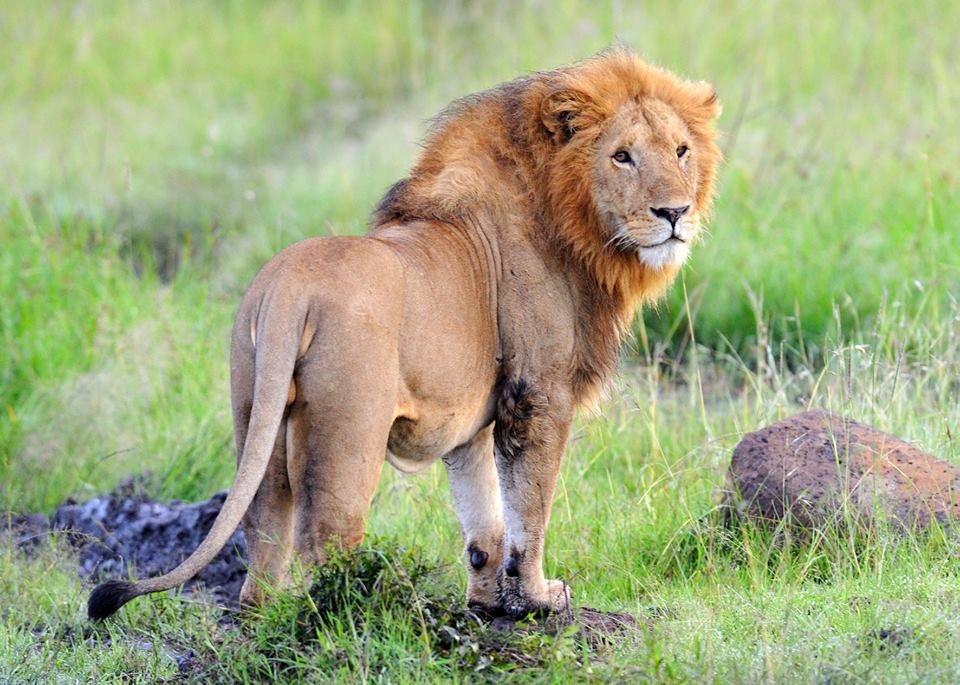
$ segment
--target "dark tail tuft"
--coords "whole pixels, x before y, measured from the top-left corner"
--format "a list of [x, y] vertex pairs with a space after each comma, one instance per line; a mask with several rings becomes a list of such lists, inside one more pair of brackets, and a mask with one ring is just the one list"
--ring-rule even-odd
[[137, 596], [134, 583], [126, 581], [108, 581], [97, 586], [90, 595], [88, 602], [88, 617], [92, 620], [103, 620], [114, 613], [127, 602]]

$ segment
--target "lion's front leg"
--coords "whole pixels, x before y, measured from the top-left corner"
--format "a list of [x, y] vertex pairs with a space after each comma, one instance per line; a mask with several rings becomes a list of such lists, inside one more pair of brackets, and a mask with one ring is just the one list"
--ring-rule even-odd
[[545, 579], [543, 571], [544, 544], [560, 462], [566, 444], [572, 413], [572, 404], [566, 391], [559, 387], [538, 387], [534, 381], [516, 377], [505, 381], [498, 403], [495, 427], [495, 451], [505, 518], [504, 558], [497, 575], [500, 605], [510, 615], [519, 618], [529, 613], [569, 608], [570, 593], [565, 582]]
[[464, 537], [464, 551], [468, 577], [467, 600], [468, 606], [495, 615], [501, 613], [497, 588], [497, 572], [502, 560], [504, 528], [497, 471], [494, 459], [492, 426], [481, 431], [467, 444], [456, 449], [444, 458], [451, 490]]

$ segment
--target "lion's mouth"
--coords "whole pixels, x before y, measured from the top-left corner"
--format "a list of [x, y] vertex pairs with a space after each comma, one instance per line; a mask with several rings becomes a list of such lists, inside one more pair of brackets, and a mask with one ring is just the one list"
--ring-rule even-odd
[[686, 240], [676, 235], [672, 235], [667, 238], [659, 242], [652, 244], [639, 246], [643, 249], [650, 249], [662, 246], [670, 243], [674, 241], [681, 243], [686, 243]]

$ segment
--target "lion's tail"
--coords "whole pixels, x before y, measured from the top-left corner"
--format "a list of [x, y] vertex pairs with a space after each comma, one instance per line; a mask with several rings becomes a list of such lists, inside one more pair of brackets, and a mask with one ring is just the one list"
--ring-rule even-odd
[[88, 601], [88, 617], [99, 621], [109, 616], [130, 600], [141, 595], [170, 589], [182, 584], [194, 576], [216, 556], [233, 534], [251, 503], [265, 474], [284, 412], [298, 352], [305, 312], [300, 312], [294, 289], [275, 288], [264, 295], [257, 318], [256, 370], [253, 400], [248, 432], [236, 478], [209, 533], [199, 546], [184, 562], [165, 575], [136, 582], [111, 581], [100, 584], [91, 594]]

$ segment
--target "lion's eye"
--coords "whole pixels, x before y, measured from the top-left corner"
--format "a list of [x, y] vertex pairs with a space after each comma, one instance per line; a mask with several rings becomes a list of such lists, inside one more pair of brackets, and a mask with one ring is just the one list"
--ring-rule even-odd
[[678, 158], [683, 158], [687, 153], [689, 149], [687, 145], [681, 145], [677, 147], [676, 153]]
[[628, 164], [632, 163], [632, 159], [629, 153], [625, 150], [621, 149], [614, 153], [612, 157], [614, 161], [620, 164]]

